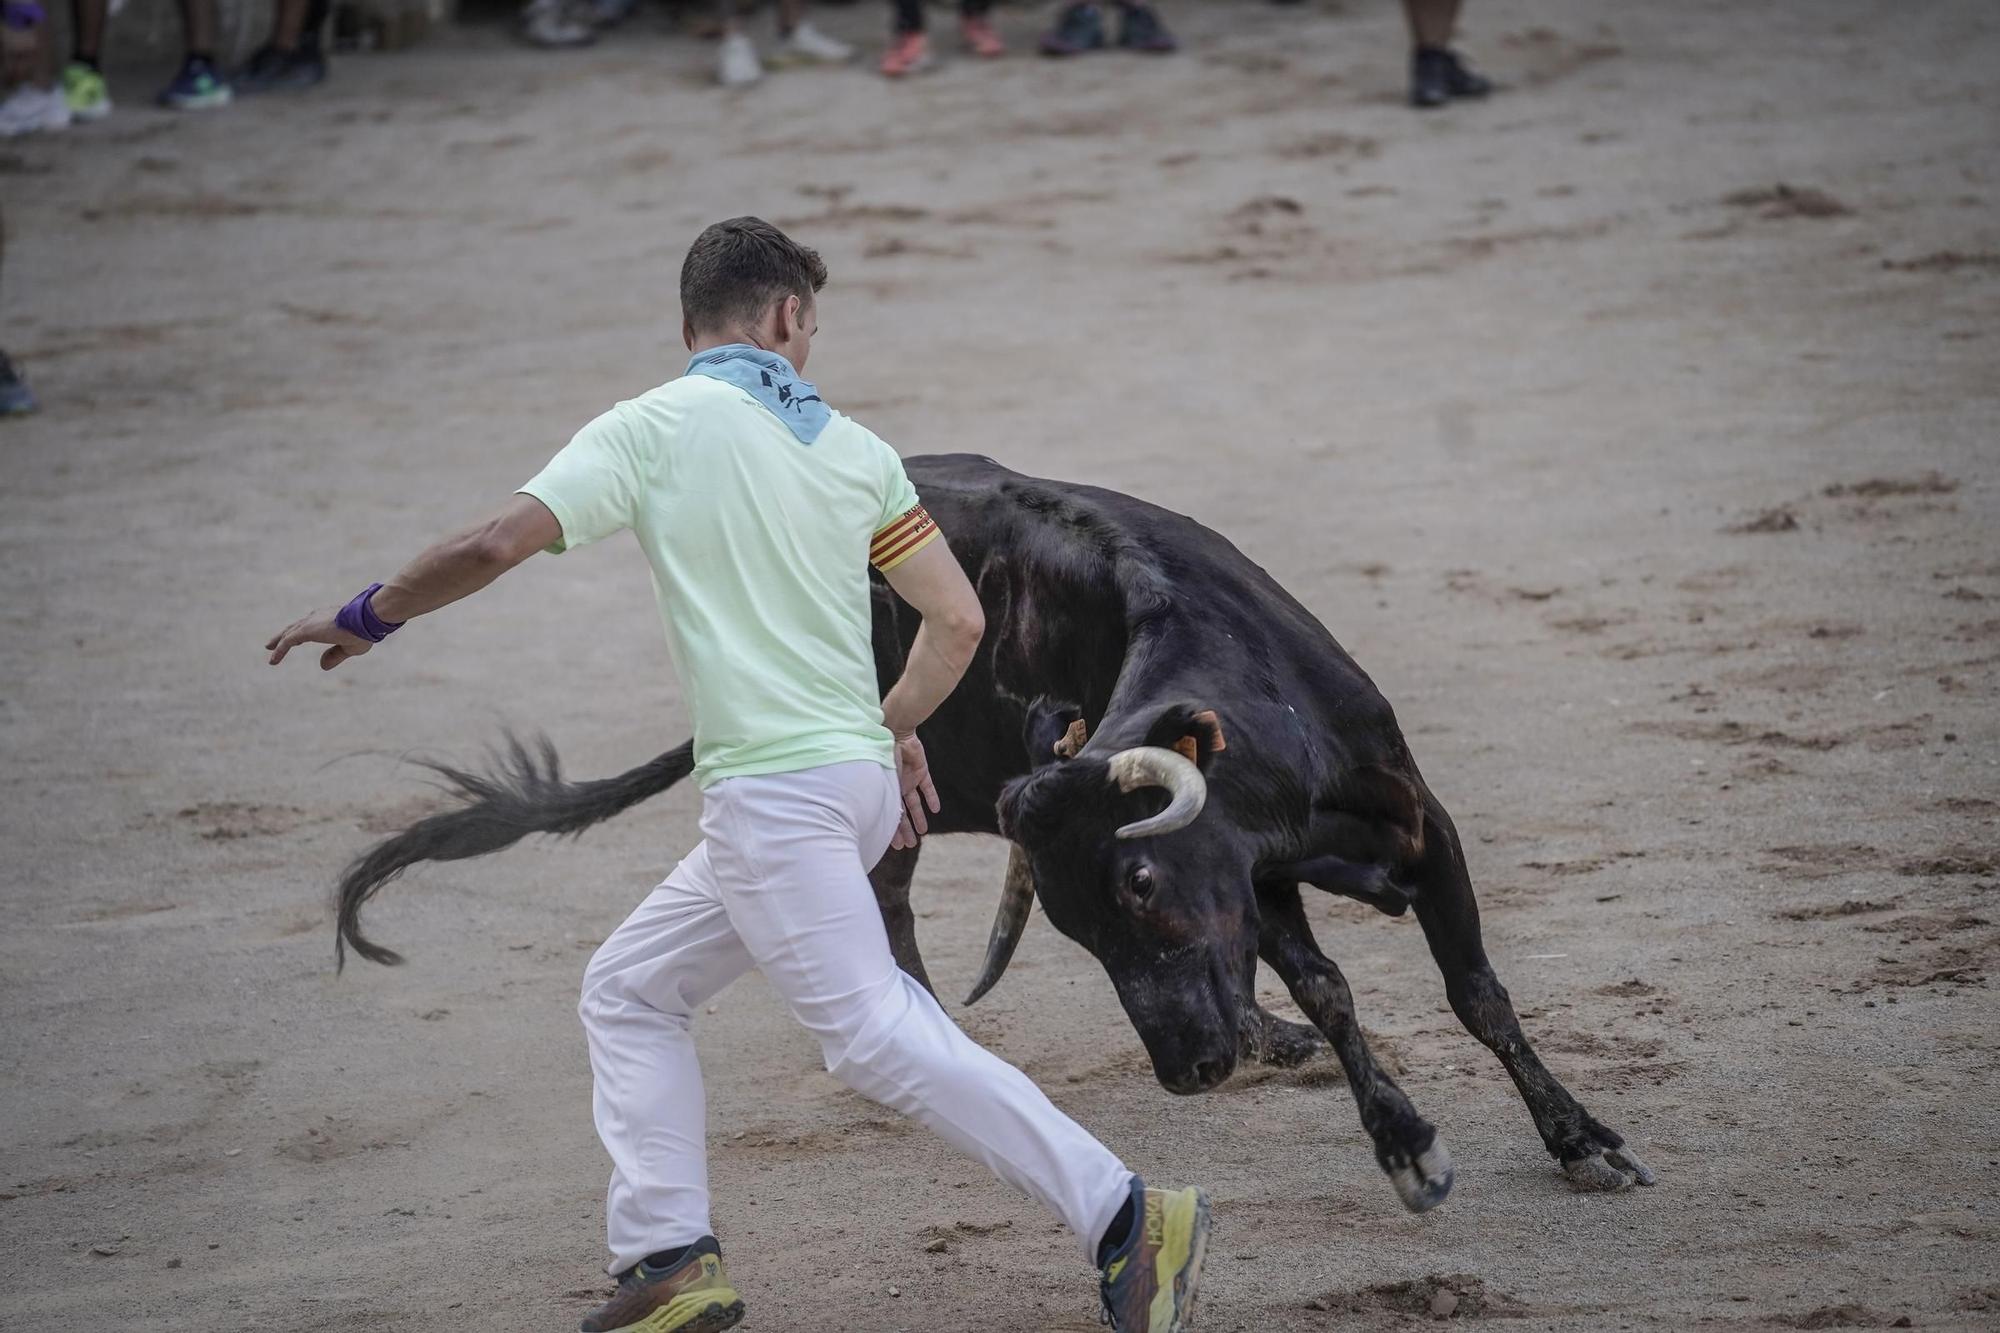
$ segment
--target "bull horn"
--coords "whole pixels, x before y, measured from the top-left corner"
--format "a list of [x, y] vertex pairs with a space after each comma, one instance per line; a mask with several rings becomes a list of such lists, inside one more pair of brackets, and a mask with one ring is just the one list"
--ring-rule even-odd
[[1203, 809], [1207, 797], [1206, 780], [1196, 764], [1175, 751], [1159, 747], [1143, 746], [1120, 751], [1109, 758], [1110, 775], [1124, 793], [1151, 787], [1163, 788], [1171, 794], [1168, 807], [1157, 815], [1121, 827], [1115, 832], [1118, 839], [1129, 840], [1177, 831], [1190, 825]]
[[973, 1005], [995, 985], [1007, 967], [1025, 929], [1034, 902], [1034, 884], [1027, 854], [1016, 844], [1011, 849], [1001, 900], [992, 929], [982, 973], [965, 1002], [967, 1006]]

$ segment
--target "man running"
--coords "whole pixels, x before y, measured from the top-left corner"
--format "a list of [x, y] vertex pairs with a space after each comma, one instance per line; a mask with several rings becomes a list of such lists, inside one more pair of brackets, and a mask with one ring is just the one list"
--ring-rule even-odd
[[[583, 1333], [707, 1333], [736, 1326], [745, 1312], [710, 1228], [703, 1091], [689, 1024], [705, 1001], [755, 966], [819, 1042], [827, 1069], [854, 1090], [915, 1118], [1060, 1215], [1098, 1266], [1108, 1321], [1125, 1333], [1181, 1330], [1192, 1308], [1210, 1222], [1201, 1192], [1151, 1190], [1019, 1072], [965, 1037], [927, 992], [894, 965], [867, 874], [888, 847], [914, 845], [939, 807], [916, 730], [957, 685], [984, 633], [979, 601], [888, 444], [826, 404], [804, 372], [826, 270], [819, 256], [758, 218], [738, 218], [708, 227], [690, 249], [680, 275], [688, 374], [598, 416], [495, 516], [426, 550], [387, 583], [297, 622], [266, 643], [274, 666], [299, 644], [322, 644], [325, 670], [365, 653], [406, 621], [470, 595], [540, 550], [562, 552], [632, 529], [652, 566], [661, 615], [692, 713], [703, 841], [606, 941], [586, 967], [580, 1011], [593, 1065], [595, 1126], [613, 1162], [606, 1225], [617, 1294], [582, 1321]], [[869, 564], [923, 617], [902, 678], [879, 700], [871, 644]]]

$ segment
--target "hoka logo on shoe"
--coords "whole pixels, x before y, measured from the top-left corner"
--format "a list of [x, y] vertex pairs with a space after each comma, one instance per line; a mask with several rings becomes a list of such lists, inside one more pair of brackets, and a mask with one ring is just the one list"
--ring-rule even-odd
[[1144, 1222], [1146, 1238], [1152, 1245], [1159, 1246], [1164, 1244], [1164, 1210], [1158, 1200], [1148, 1196]]

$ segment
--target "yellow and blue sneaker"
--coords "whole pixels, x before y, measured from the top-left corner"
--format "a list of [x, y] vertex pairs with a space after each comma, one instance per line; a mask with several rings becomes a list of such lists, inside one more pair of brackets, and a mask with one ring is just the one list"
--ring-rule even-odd
[[1132, 1215], [1128, 1233], [1103, 1263], [1100, 1289], [1104, 1321], [1117, 1333], [1180, 1333], [1191, 1319], [1211, 1224], [1209, 1204], [1199, 1189], [1172, 1191], [1148, 1189], [1136, 1175], [1132, 1183]]
[[620, 1275], [618, 1293], [582, 1320], [580, 1333], [720, 1333], [741, 1323], [746, 1305], [731, 1285], [722, 1264], [718, 1242], [711, 1235], [696, 1242], [669, 1263], [655, 1267], [649, 1258]]

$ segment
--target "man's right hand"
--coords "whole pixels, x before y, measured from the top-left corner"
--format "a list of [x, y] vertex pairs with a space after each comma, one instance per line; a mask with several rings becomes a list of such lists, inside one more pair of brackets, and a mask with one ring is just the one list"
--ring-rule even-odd
[[898, 778], [904, 809], [890, 845], [892, 849], [913, 849], [920, 844], [921, 836], [928, 831], [927, 813], [937, 813], [941, 806], [929, 772], [924, 747], [915, 732], [895, 736], [895, 754]]

